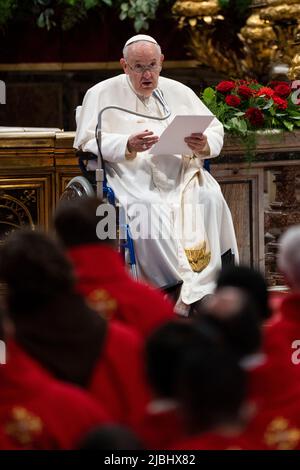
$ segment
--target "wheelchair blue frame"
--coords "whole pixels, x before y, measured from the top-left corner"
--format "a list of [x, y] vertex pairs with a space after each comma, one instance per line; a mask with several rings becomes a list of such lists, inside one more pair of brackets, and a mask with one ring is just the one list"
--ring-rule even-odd
[[[129, 257], [129, 263], [132, 274], [135, 279], [138, 279], [136, 264], [136, 260], [134, 246], [129, 224], [125, 223], [123, 228], [125, 228], [125, 240], [120, 241], [120, 250], [125, 260], [126, 249], [128, 249]], [[108, 202], [116, 207], [116, 200], [114, 192], [107, 184], [106, 179], [103, 183], [103, 195], [107, 198]]]

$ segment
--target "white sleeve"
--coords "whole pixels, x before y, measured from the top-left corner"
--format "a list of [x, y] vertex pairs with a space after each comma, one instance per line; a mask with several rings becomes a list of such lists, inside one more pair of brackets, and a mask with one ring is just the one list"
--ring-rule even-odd
[[[92, 153], [98, 156], [98, 148], [95, 136], [95, 132], [98, 119], [98, 114], [101, 107], [99, 104], [99, 94], [95, 90], [91, 89], [85, 95], [81, 109], [79, 108], [76, 113], [77, 128], [74, 143], [74, 147], [83, 151]], [[104, 159], [112, 162], [116, 162], [125, 160], [125, 157], [129, 135], [123, 134], [102, 132], [101, 149]]]
[[223, 145], [224, 133], [224, 129], [222, 124], [216, 117], [204, 132], [205, 136], [206, 135], [210, 151], [210, 155], [202, 157], [205, 158], [210, 158], [217, 157], [220, 153]]

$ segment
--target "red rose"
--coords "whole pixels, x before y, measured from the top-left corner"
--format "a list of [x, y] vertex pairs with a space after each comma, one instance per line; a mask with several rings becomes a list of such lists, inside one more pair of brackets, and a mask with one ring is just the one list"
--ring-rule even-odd
[[249, 87], [245, 85], [242, 85], [238, 87], [238, 94], [244, 98], [248, 99], [249, 98], [254, 94], [254, 90], [253, 90]]
[[274, 91], [278, 96], [285, 98], [290, 94], [291, 90], [290, 86], [287, 84], [283, 83], [281, 84], [277, 84], [279, 85], [275, 86]]
[[259, 108], [251, 107], [249, 107], [245, 114], [246, 120], [247, 118], [250, 123], [250, 124], [256, 127], [258, 127], [262, 125], [264, 121], [264, 117], [262, 112]]
[[241, 100], [238, 96], [230, 94], [226, 96], [225, 101], [228, 106], [237, 107], [240, 105], [241, 101]]
[[287, 100], [283, 99], [278, 96], [273, 96], [272, 98], [275, 104], [277, 105], [278, 109], [287, 109], [288, 105], [288, 104]]
[[257, 94], [259, 96], [265, 95], [266, 96], [270, 98], [272, 98], [274, 94], [274, 90], [272, 88], [268, 87], [264, 87], [260, 88]]
[[221, 93], [225, 94], [229, 92], [233, 89], [235, 88], [235, 83], [232, 81], [222, 81], [216, 86], [216, 90]]
[[270, 82], [269, 85], [270, 87], [274, 88], [279, 85], [288, 85], [289, 87], [289, 83], [288, 83], [284, 81], [283, 81], [274, 80]]

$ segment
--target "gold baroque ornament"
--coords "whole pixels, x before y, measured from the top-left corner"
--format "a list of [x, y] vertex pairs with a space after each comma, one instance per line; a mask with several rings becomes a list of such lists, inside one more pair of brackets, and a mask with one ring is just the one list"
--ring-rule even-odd
[[23, 446], [27, 446], [32, 444], [38, 435], [42, 433], [43, 428], [43, 424], [41, 419], [37, 416], [33, 414], [26, 409], [22, 407], [14, 407], [11, 412], [10, 420], [6, 423], [5, 428], [5, 433], [13, 439], [19, 444]]
[[194, 272], [200, 272], [207, 267], [210, 261], [211, 257], [211, 252], [207, 252], [206, 249], [206, 242], [204, 241], [203, 243], [198, 246], [194, 248], [185, 249], [185, 253], [191, 267]]
[[290, 80], [296, 80], [300, 79], [300, 25], [299, 23], [298, 28], [296, 34], [296, 40], [294, 44], [296, 51], [294, 52], [296, 52], [293, 58], [292, 59], [290, 67], [288, 74], [288, 76]]
[[218, 38], [218, 30], [223, 27], [225, 23], [225, 19], [221, 12], [221, 8], [217, 0], [205, 1], [187, 1], [177, 0], [172, 9], [173, 13], [178, 19], [179, 28], [187, 28], [190, 36], [188, 47], [192, 54], [199, 63], [199, 65], [206, 65], [217, 71], [226, 73], [235, 76], [238, 70], [242, 74], [239, 58], [234, 50], [224, 43], [223, 37]]
[[262, 9], [260, 16], [263, 19], [270, 21], [279, 21], [288, 20], [299, 17], [300, 11], [300, 4], [298, 4], [290, 5], [286, 3], [279, 5], [270, 7]]
[[[244, 15], [246, 23], [234, 31], [235, 18], [230, 8], [222, 9], [218, 1], [188, 1], [176, 0], [172, 11], [178, 19], [179, 28], [188, 28], [190, 36], [188, 47], [199, 64], [208, 66], [218, 72], [226, 73], [228, 76], [244, 78], [260, 78], [271, 72], [275, 63], [290, 65], [295, 54], [294, 45], [296, 32], [300, 24], [300, 0], [287, 0], [283, 2], [276, 0], [254, 0]], [[231, 40], [226, 44], [227, 35], [227, 31], [231, 31]]]
[[299, 53], [295, 55], [292, 60], [291, 65], [288, 75], [290, 80], [295, 80], [300, 79], [300, 53]]
[[173, 12], [177, 15], [188, 17], [201, 16], [210, 16], [214, 15], [219, 12], [220, 8], [219, 4], [217, 0], [203, 1], [200, 0], [196, 1], [176, 1], [173, 7]]

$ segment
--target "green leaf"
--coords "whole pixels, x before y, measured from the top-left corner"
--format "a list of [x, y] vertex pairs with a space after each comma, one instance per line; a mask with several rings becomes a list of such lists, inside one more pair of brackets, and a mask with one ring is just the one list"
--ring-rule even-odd
[[287, 112], [288, 111], [289, 116], [295, 118], [295, 119], [299, 119], [300, 117], [300, 112], [295, 111], [293, 110], [289, 110], [288, 108]]
[[84, 5], [87, 10], [88, 10], [94, 7], [98, 4], [98, 1], [96, 0], [84, 0]]
[[233, 117], [228, 123], [229, 124], [231, 129], [235, 130], [242, 134], [246, 133], [247, 131], [247, 125], [246, 121], [242, 119], [238, 119], [237, 117]]
[[274, 105], [273, 100], [269, 100], [262, 109], [265, 110], [266, 110], [270, 109], [273, 105], [273, 103]]
[[276, 112], [274, 108], [270, 108], [269, 111], [272, 116], [275, 116], [276, 114]]
[[231, 0], [218, 0], [218, 2], [221, 8], [228, 8], [230, 1]]
[[67, 5], [74, 6], [76, 3], [77, 5], [77, 0], [65, 0], [65, 2]]
[[282, 121], [285, 127], [290, 131], [292, 131], [294, 126], [294, 124], [289, 122], [289, 121], [284, 120]]
[[46, 25], [44, 13], [42, 12], [39, 16], [37, 20], [37, 26], [41, 28], [44, 28]]
[[125, 20], [127, 17], [127, 12], [123, 11], [122, 10], [119, 16], [120, 20]]
[[134, 22], [134, 27], [136, 31], [137, 32], [138, 32], [143, 29], [148, 29], [148, 23], [142, 18], [136, 18]]
[[207, 87], [203, 92], [202, 96], [205, 103], [210, 103], [216, 99], [216, 93], [214, 89], [210, 87]]

